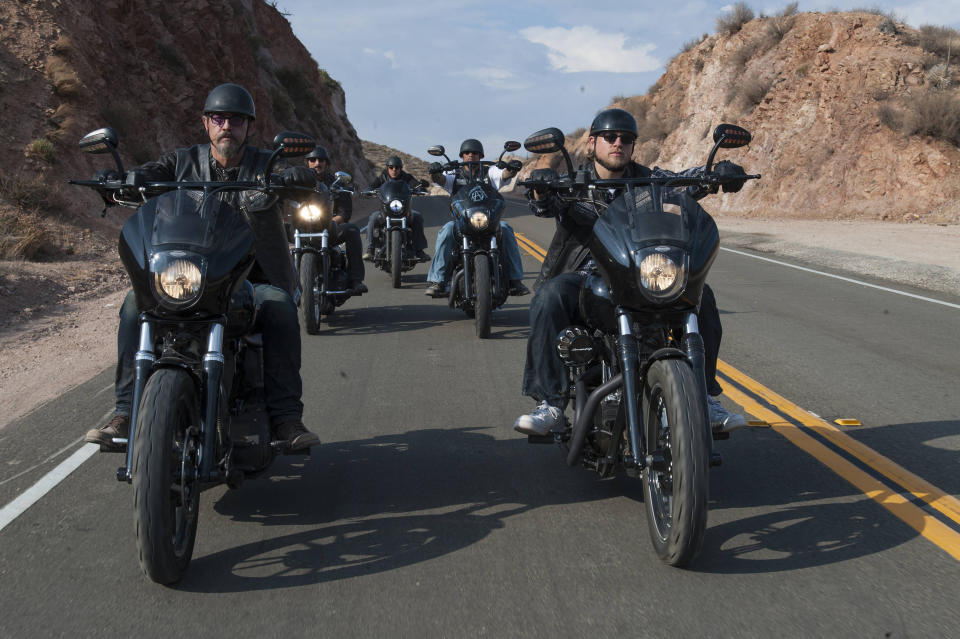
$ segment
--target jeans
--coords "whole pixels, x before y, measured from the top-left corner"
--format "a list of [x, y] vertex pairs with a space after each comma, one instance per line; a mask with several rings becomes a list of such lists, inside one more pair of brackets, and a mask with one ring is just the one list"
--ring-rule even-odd
[[[569, 383], [566, 368], [556, 350], [555, 341], [562, 329], [575, 324], [584, 324], [579, 311], [579, 295], [585, 275], [579, 272], [567, 272], [554, 277], [544, 282], [537, 291], [530, 304], [530, 334], [528, 338], [522, 392], [539, 402], [546, 401], [551, 405], [564, 409], [568, 400]], [[717, 360], [722, 331], [713, 291], [705, 285], [698, 317], [698, 321], [705, 348], [705, 373], [708, 394], [715, 396], [723, 392], [716, 379]]]
[[[455, 240], [454, 223], [451, 219], [439, 230], [435, 247], [435, 251], [427, 277], [427, 281], [435, 283], [445, 283], [450, 275], [448, 271]], [[507, 223], [500, 221], [500, 265], [509, 281], [523, 280], [523, 270], [519, 247], [516, 240], [513, 230]]]
[[330, 244], [336, 245], [344, 242], [347, 261], [347, 267], [348, 277], [351, 282], [361, 282], [365, 276], [365, 269], [362, 258], [362, 242], [359, 228], [351, 223], [336, 224], [336, 233], [331, 233]]
[[[422, 215], [418, 211], [413, 211], [411, 224], [413, 248], [418, 251], [426, 249], [428, 245], [425, 235]], [[366, 248], [369, 252], [373, 253], [373, 230], [376, 228], [382, 228], [384, 224], [384, 219], [382, 211], [376, 210], [369, 215], [366, 233]]]
[[[254, 299], [257, 308], [255, 330], [261, 332], [263, 337], [264, 387], [266, 406], [273, 427], [288, 421], [299, 421], [302, 417], [302, 383], [300, 375], [301, 355], [300, 331], [296, 306], [288, 292], [268, 284], [254, 284]], [[139, 325], [135, 297], [131, 289], [120, 308], [120, 324], [118, 332], [118, 359], [115, 378], [116, 414], [130, 415], [135, 377], [135, 357], [139, 344]]]

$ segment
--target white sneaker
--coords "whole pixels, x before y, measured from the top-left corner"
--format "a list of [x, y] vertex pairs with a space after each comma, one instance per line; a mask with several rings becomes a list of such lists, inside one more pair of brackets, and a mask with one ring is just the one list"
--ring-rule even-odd
[[707, 400], [711, 429], [715, 431], [730, 432], [747, 426], [747, 422], [744, 416], [738, 413], [730, 413], [716, 397], [708, 396]]
[[518, 417], [514, 425], [514, 429], [522, 434], [529, 435], [543, 436], [549, 434], [551, 430], [558, 429], [563, 424], [564, 420], [563, 412], [559, 409], [550, 405], [543, 401], [538, 405], [536, 409], [529, 414], [522, 415]]

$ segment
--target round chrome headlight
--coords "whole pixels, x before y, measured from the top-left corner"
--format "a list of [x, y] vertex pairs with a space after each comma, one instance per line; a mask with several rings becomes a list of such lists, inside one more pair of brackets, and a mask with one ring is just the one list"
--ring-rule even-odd
[[639, 274], [640, 285], [655, 298], [663, 299], [678, 295], [686, 286], [687, 273], [685, 256], [685, 252], [669, 247], [657, 247], [641, 251], [638, 256]]
[[392, 200], [389, 204], [390, 210], [398, 214], [402, 212], [404, 207], [402, 202], [399, 200]]
[[489, 215], [484, 211], [475, 211], [469, 216], [470, 224], [477, 230], [484, 230], [488, 226], [489, 220]]
[[205, 261], [199, 256], [182, 251], [169, 251], [154, 255], [151, 261], [150, 269], [154, 275], [154, 288], [160, 301], [177, 308], [189, 306], [199, 298], [202, 291], [205, 267]]
[[299, 212], [299, 216], [306, 222], [311, 223], [316, 222], [322, 219], [324, 212], [324, 208], [316, 204], [305, 204], [300, 207]]

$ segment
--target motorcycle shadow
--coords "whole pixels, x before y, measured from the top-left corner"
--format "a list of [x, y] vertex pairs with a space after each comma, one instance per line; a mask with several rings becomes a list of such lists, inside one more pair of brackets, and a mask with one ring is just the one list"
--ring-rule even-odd
[[[236, 534], [249, 534], [253, 541], [194, 558], [188, 574], [176, 589], [199, 592], [236, 592], [296, 587], [379, 573], [434, 559], [467, 548], [504, 527], [507, 519], [547, 505], [607, 499], [617, 494], [610, 482], [585, 481], [580, 473], [556, 473], [556, 456], [531, 462], [525, 439], [498, 440], [474, 428], [452, 430], [430, 429], [325, 445], [309, 461], [289, 463], [286, 469], [278, 464], [272, 478], [250, 482], [239, 491], [226, 492], [212, 507], [220, 515], [242, 523]], [[271, 526], [300, 527], [295, 532], [273, 536]], [[552, 474], [550, 482], [541, 479]]]
[[448, 323], [449, 317], [440, 317], [436, 305], [426, 304], [398, 305], [346, 308], [338, 309], [334, 314], [324, 317], [318, 335], [360, 335], [428, 329]]

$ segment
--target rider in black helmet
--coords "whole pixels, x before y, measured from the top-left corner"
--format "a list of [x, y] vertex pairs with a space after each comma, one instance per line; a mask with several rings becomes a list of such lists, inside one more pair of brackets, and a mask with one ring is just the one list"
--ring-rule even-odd
[[[345, 243], [348, 276], [352, 293], [357, 295], [367, 292], [368, 288], [364, 283], [365, 270], [362, 258], [362, 243], [359, 227], [348, 222], [352, 215], [352, 199], [350, 193], [344, 192], [334, 195], [334, 215], [330, 229], [330, 243], [335, 244]], [[305, 156], [306, 165], [315, 171], [319, 181], [330, 187], [336, 179], [335, 174], [328, 169], [330, 158], [327, 150], [318, 144], [315, 149]]]
[[[403, 162], [399, 156], [393, 155], [387, 159], [384, 170], [374, 180], [369, 186], [369, 190], [377, 189], [389, 180], [400, 180], [406, 182], [412, 190], [418, 188], [425, 188], [429, 185], [425, 180], [421, 180], [403, 170]], [[430, 261], [430, 257], [424, 250], [428, 244], [425, 235], [422, 215], [417, 211], [412, 211], [412, 220], [411, 225], [413, 246], [416, 256], [420, 262]], [[374, 249], [373, 242], [375, 234], [374, 230], [383, 227], [383, 213], [378, 209], [371, 213], [368, 220], [365, 251], [363, 256], [365, 260], [372, 261], [374, 257]]]
[[[538, 289], [530, 305], [530, 330], [523, 380], [523, 393], [539, 402], [535, 410], [517, 419], [513, 428], [524, 434], [544, 435], [562, 426], [568, 393], [566, 372], [552, 342], [564, 327], [583, 322], [579, 317], [579, 291], [587, 271], [594, 268], [587, 244], [597, 217], [597, 207], [589, 202], [564, 203], [555, 197], [529, 190], [530, 208], [538, 217], [556, 217], [557, 226], [537, 282]], [[629, 178], [671, 174], [659, 169], [652, 170], [632, 160], [638, 132], [636, 120], [629, 112], [617, 107], [600, 111], [591, 124], [588, 135], [587, 163], [578, 169], [594, 179]], [[716, 397], [723, 392], [716, 379], [716, 367], [722, 331], [715, 299], [710, 286], [705, 286], [698, 318], [706, 353], [705, 370], [708, 394], [707, 400], [712, 429], [729, 431], [746, 426], [743, 415], [729, 413]], [[609, 203], [621, 194], [622, 189], [594, 192], [593, 196]], [[718, 164], [716, 169], [742, 173], [742, 169], [728, 162]], [[690, 192], [695, 197], [703, 197], [704, 192]], [[701, 166], [683, 173], [702, 171]]]
[[[303, 449], [319, 442], [319, 438], [302, 424], [302, 384], [300, 374], [300, 333], [295, 300], [299, 298], [299, 281], [291, 259], [278, 205], [274, 199], [255, 197], [243, 201], [242, 210], [253, 232], [256, 262], [248, 278], [254, 284], [256, 304], [258, 308], [256, 328], [263, 336], [265, 398], [274, 438], [290, 442], [290, 449]], [[265, 168], [271, 152], [246, 144], [256, 114], [252, 95], [240, 85], [229, 83], [217, 86], [208, 94], [202, 113], [202, 120], [209, 142], [171, 152], [134, 170], [145, 181], [253, 181]], [[113, 443], [114, 438], [127, 438], [135, 372], [134, 360], [139, 338], [138, 311], [132, 290], [121, 307], [118, 337], [118, 359], [115, 384], [116, 400], [114, 416], [107, 424], [86, 434], [85, 441], [100, 444], [104, 450], [117, 450], [127, 446]], [[316, 184], [315, 174], [304, 167], [290, 167], [281, 176], [282, 184], [312, 187]], [[236, 205], [242, 196], [237, 192], [220, 194], [225, 201]]]
[[[449, 265], [452, 255], [454, 240], [453, 221], [449, 221], [439, 230], [435, 247], [435, 252], [427, 278], [430, 285], [425, 291], [426, 295], [433, 297], [445, 297], [449, 295], [447, 280], [451, 275]], [[503, 249], [500, 253], [501, 266], [509, 282], [508, 294], [514, 296], [529, 295], [529, 290], [522, 281], [523, 275], [521, 256], [512, 227], [501, 220], [500, 224], [502, 245]], [[440, 171], [438, 162], [431, 165], [433, 181], [453, 195], [469, 181], [465, 175], [451, 171], [444, 173]], [[460, 147], [459, 156], [462, 162], [477, 162], [483, 158], [484, 152], [482, 144], [479, 140], [471, 138], [463, 141]], [[498, 190], [516, 175], [516, 170], [509, 168], [501, 169], [496, 166], [490, 166], [487, 172], [487, 177], [491, 185]], [[481, 165], [473, 164], [462, 168], [472, 171], [478, 170]]]

